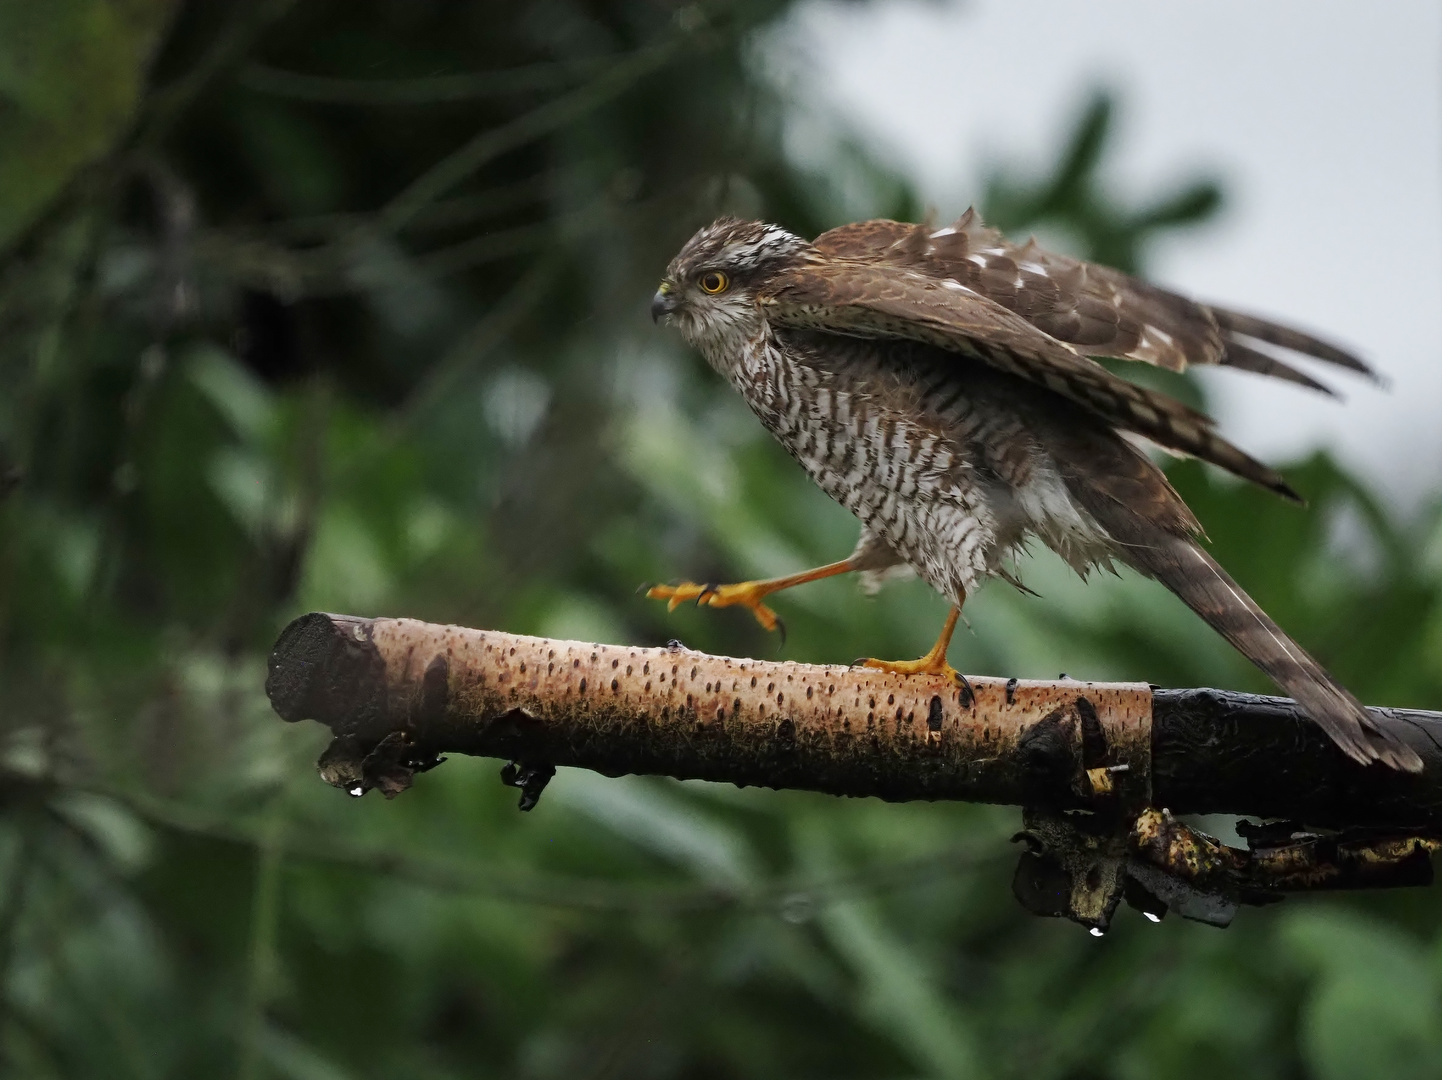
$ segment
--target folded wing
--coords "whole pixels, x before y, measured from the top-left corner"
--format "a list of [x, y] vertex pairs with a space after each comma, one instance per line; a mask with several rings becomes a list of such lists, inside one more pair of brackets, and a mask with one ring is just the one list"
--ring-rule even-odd
[[873, 221], [844, 226], [820, 236], [813, 246], [827, 256], [907, 268], [939, 280], [953, 280], [1018, 315], [1049, 336], [1088, 355], [1130, 359], [1181, 372], [1193, 364], [1230, 366], [1291, 381], [1330, 394], [1329, 388], [1270, 352], [1265, 345], [1289, 350], [1373, 377], [1374, 373], [1356, 356], [1310, 335], [1251, 316], [1202, 304], [1110, 268], [1041, 249], [1034, 240], [1016, 246], [968, 210], [956, 223], [942, 229], [889, 221]]
[[1066, 342], [1056, 339], [1016, 312], [949, 277], [938, 277], [893, 261], [855, 258], [824, 252], [774, 276], [757, 299], [774, 324], [864, 337], [909, 339], [926, 342], [985, 363], [1061, 395], [1114, 426], [1142, 436], [1163, 447], [1208, 461], [1293, 500], [1299, 498], [1279, 474], [1218, 436], [1211, 419], [1162, 393], [1122, 380]]

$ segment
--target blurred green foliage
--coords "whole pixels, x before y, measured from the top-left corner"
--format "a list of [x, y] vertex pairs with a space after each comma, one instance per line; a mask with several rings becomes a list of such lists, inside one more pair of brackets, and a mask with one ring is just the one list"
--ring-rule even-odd
[[54, 0], [43, 5], [19, 3], [0, 4], [0, 144], [6, 151], [0, 158], [0, 246], [9, 242], [69, 182], [80, 167], [100, 157], [124, 135], [142, 92], [151, 58], [175, 6], [174, 0], [135, 0], [101, 3], [90, 0]]
[[[0, 769], [0, 1058], [8, 1075], [35, 1077], [761, 1077], [1423, 1077], [1442, 1071], [1442, 939], [1432, 892], [1301, 902], [1245, 913], [1231, 930], [1123, 919], [1105, 940], [1023, 914], [1010, 897], [1012, 809], [896, 804], [562, 772], [532, 815], [520, 817], [492, 762], [454, 759], [395, 802], [344, 799], [313, 775], [324, 732], [279, 723], [261, 693], [265, 651], [287, 619], [311, 608], [418, 617], [530, 632], [774, 656], [778, 648], [739, 612], [675, 612], [636, 597], [638, 582], [776, 574], [838, 557], [854, 542], [854, 524], [807, 483], [718, 380], [645, 317], [655, 275], [694, 226], [722, 210], [767, 216], [814, 234], [860, 196], [875, 214], [916, 215], [907, 185], [851, 147], [824, 176], [803, 174], [780, 151], [784, 110], [747, 44], [787, 7], [783, 1], [680, 7], [654, 0], [190, 2], [0, 0]], [[1171, 469], [1235, 576], [1365, 699], [1399, 706], [1442, 704], [1442, 515], [1436, 505], [1404, 519], [1321, 455], [1287, 470], [1312, 503], [1303, 512], [1190, 465]], [[976, 672], [1266, 688], [1246, 665], [1160, 589], [1132, 578], [1083, 585], [1042, 555], [1026, 575], [1042, 600], [994, 586], [976, 599], [952, 660]], [[997, 176], [982, 208], [1003, 226], [1069, 234], [1081, 253], [1138, 268], [1157, 230], [1204, 222], [1219, 197], [1206, 181], [1134, 209], [1116, 204], [1099, 178], [1111, 104], [1097, 100], [1048, 177]], [[782, 597], [795, 659], [918, 654], [932, 639], [944, 605], [915, 582], [868, 601], [842, 580]]]

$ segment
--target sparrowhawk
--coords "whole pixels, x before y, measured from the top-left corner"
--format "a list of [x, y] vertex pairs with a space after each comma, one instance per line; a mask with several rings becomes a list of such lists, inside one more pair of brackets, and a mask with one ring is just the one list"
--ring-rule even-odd
[[900, 672], [955, 673], [946, 662], [946, 649], [966, 596], [988, 577], [1017, 581], [1007, 563], [1035, 537], [1082, 575], [1120, 563], [1161, 582], [1295, 699], [1350, 757], [1414, 772], [1422, 766], [1415, 752], [1375, 725], [1362, 705], [1268, 617], [1197, 542], [1202, 527], [1165, 477], [1132, 439], [1202, 459], [1291, 499], [1298, 498], [1280, 475], [1220, 437], [1209, 418], [1162, 393], [1121, 379], [1091, 357], [1127, 358], [1178, 371], [1197, 363], [1227, 365], [1326, 389], [1271, 351], [1284, 348], [1370, 375], [1358, 358], [1308, 334], [1186, 298], [1105, 267], [1008, 241], [970, 211], [946, 228], [878, 220], [839, 227], [809, 242], [775, 225], [724, 218], [698, 231], [670, 264], [652, 304], [653, 317], [670, 321], [740, 393], [765, 426], [825, 492], [861, 519], [861, 538], [849, 559], [785, 578], [723, 586], [657, 586], [649, 596], [747, 607], [770, 629], [777, 619], [761, 600], [780, 589], [840, 573], [908, 566], [954, 605], [935, 647], [919, 661], [866, 663]]

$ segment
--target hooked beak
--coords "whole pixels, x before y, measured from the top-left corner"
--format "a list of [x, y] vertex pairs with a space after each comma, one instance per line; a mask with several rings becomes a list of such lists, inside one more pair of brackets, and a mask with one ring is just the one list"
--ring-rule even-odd
[[650, 310], [653, 322], [659, 322], [662, 317], [674, 313], [679, 303], [673, 293], [673, 287], [667, 282], [662, 282], [652, 299]]

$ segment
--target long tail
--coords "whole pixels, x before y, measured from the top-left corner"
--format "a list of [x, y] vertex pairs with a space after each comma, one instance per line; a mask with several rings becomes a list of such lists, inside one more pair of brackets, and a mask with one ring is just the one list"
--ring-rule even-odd
[[1294, 699], [1346, 754], [1364, 765], [1376, 760], [1401, 771], [1420, 772], [1423, 764], [1414, 750], [1376, 725], [1362, 704], [1284, 632], [1196, 542], [1175, 535], [1155, 534], [1150, 544], [1126, 547], [1123, 558], [1135, 568], [1159, 580]]

